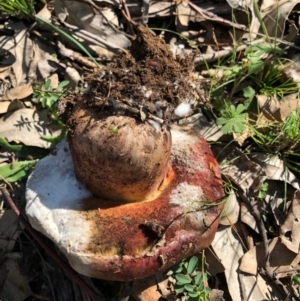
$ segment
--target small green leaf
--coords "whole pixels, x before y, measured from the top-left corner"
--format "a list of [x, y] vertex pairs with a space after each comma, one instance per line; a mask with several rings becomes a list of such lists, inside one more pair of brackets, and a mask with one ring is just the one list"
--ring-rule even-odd
[[108, 130], [109, 130], [115, 135], [119, 134], [118, 133], [118, 129], [115, 125], [115, 127], [109, 127]]
[[185, 290], [189, 292], [194, 292], [195, 290], [195, 286], [190, 284], [185, 284], [184, 287]]
[[176, 286], [174, 290], [175, 290], [176, 294], [179, 294], [184, 292], [185, 290], [183, 286], [177, 286], [179, 287]]
[[45, 83], [45, 90], [47, 91], [51, 90], [51, 79], [47, 79]]
[[248, 114], [246, 113], [241, 113], [245, 110], [245, 106], [242, 104], [240, 104], [236, 107], [232, 105], [231, 105], [220, 111], [222, 117], [217, 118], [216, 123], [219, 125], [223, 125], [222, 130], [224, 134], [229, 134], [233, 133], [240, 134], [244, 132], [247, 126], [248, 116]]
[[197, 298], [199, 296], [199, 292], [188, 292], [188, 295], [192, 298]]
[[255, 55], [249, 55], [247, 56], [249, 61], [248, 64], [248, 72], [251, 74], [255, 74], [255, 75], [260, 73], [264, 68], [264, 64], [263, 60], [259, 59], [261, 58]]
[[198, 287], [202, 282], [203, 284], [203, 275], [200, 271], [194, 278], [194, 282]]
[[243, 104], [239, 104], [236, 108], [232, 105], [231, 104], [231, 108], [233, 115], [239, 115], [245, 110], [245, 106]]
[[187, 274], [191, 274], [193, 273], [195, 269], [198, 265], [199, 260], [197, 256], [192, 256], [194, 257], [191, 257], [188, 263], [187, 272]]
[[183, 274], [179, 274], [175, 275], [175, 277], [179, 285], [184, 284], [186, 284], [191, 283], [192, 279], [188, 276]]
[[183, 269], [183, 265], [184, 261], [183, 260], [174, 265], [172, 269], [174, 271], [174, 275], [175, 274], [181, 273]]
[[234, 65], [232, 68], [232, 71], [235, 73], [237, 73], [241, 71], [242, 69], [242, 67], [238, 65]]
[[183, 262], [183, 266], [185, 269], [186, 270], [187, 270], [188, 264], [188, 263], [185, 259]]
[[254, 89], [250, 86], [248, 86], [243, 89], [243, 93], [244, 97], [248, 99], [248, 100], [252, 100], [254, 97], [256, 93]]
[[69, 81], [67, 80], [60, 82], [56, 89], [58, 91], [63, 90], [61, 89], [69, 84]]
[[297, 275], [294, 275], [292, 279], [294, 283], [295, 284], [299, 285], [300, 283], [300, 274], [295, 274]]

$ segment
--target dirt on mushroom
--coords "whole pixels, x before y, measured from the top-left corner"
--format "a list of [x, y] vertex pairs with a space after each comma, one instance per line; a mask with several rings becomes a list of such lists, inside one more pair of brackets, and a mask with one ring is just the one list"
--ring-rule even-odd
[[[139, 110], [135, 112], [133, 110], [125, 111], [126, 115], [139, 115], [141, 116], [134, 116], [142, 119], [146, 118], [148, 113], [156, 115], [157, 111], [156, 102], [160, 102], [160, 106], [163, 112], [160, 118], [167, 122], [177, 118], [173, 114], [174, 109], [182, 102], [194, 104], [200, 99], [199, 91], [195, 88], [194, 80], [191, 73], [193, 66], [193, 55], [182, 58], [173, 54], [169, 46], [164, 40], [159, 37], [155, 37], [150, 30], [143, 26], [137, 26], [137, 36], [128, 51], [117, 57], [109, 64], [104, 69], [100, 69], [91, 74], [87, 74], [88, 90], [82, 95], [72, 95], [73, 100], [70, 103], [80, 104], [86, 107], [95, 107], [108, 114], [116, 114], [116, 110], [114, 106], [114, 101], [120, 102], [132, 108]], [[62, 107], [69, 107], [65, 102]], [[72, 123], [69, 121], [70, 129], [72, 129]], [[144, 117], [139, 114], [143, 110]], [[67, 98], [67, 104], [71, 99]]]

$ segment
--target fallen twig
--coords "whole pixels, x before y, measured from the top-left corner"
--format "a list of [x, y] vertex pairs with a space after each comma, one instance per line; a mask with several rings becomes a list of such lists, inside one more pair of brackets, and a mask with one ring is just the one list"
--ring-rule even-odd
[[263, 38], [260, 39], [245, 43], [246, 44], [241, 45], [236, 48], [232, 47], [234, 48], [219, 51], [214, 53], [204, 54], [197, 57], [196, 57], [194, 61], [195, 65], [196, 66], [200, 65], [206, 62], [210, 62], [229, 55], [235, 51], [237, 52], [245, 50], [247, 48], [258, 44], [265, 43], [265, 39]]
[[185, 2], [189, 5], [202, 16], [207, 20], [208, 20], [224, 24], [231, 27], [239, 29], [245, 31], [247, 31], [247, 27], [244, 25], [238, 24], [225, 19], [218, 16], [210, 12], [199, 7], [193, 3], [188, 0], [183, 0], [183, 2]]
[[61, 56], [77, 62], [87, 67], [93, 69], [98, 67], [91, 61], [86, 57], [84, 57], [81, 53], [73, 51], [72, 49], [66, 48], [59, 40], [57, 43], [58, 50]]
[[121, 9], [123, 17], [125, 18], [128, 24], [130, 31], [132, 35], [135, 35], [133, 28], [132, 24], [133, 25], [137, 26], [136, 22], [134, 22], [131, 18], [131, 17], [130, 13], [126, 4], [126, 0], [119, 0], [121, 5], [122, 5], [122, 11]]

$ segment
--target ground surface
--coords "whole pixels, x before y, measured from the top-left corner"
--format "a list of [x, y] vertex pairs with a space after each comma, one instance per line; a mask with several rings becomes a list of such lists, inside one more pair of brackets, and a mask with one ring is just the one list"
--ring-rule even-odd
[[[52, 144], [62, 127], [57, 118], [57, 101], [62, 98], [63, 89], [57, 85], [67, 79], [71, 89], [59, 106], [63, 119], [68, 117], [71, 109], [77, 103], [102, 109], [110, 115], [116, 108], [143, 119], [151, 119], [159, 124], [183, 121], [173, 110], [182, 102], [188, 103], [191, 109], [185, 116], [210, 143], [222, 170], [224, 187], [228, 196], [220, 227], [210, 248], [198, 256], [200, 264], [196, 272], [210, 275], [209, 281], [203, 280], [196, 290], [202, 292], [209, 286], [213, 290], [210, 300], [299, 300], [299, 229], [300, 185], [299, 176], [300, 126], [299, 113], [298, 18], [297, 1], [289, 1], [277, 7], [276, 1], [263, 1], [259, 16], [252, 1], [237, 8], [231, 1], [219, 1], [217, 5], [213, 1], [151, 2], [149, 11], [145, 2], [134, 1], [100, 8], [90, 1], [65, 3], [69, 16], [67, 23], [59, 1], [50, 1], [39, 16], [48, 19], [50, 13], [60, 17], [51, 21], [82, 41], [83, 36], [101, 66], [97, 69], [94, 62], [71, 43], [26, 15], [13, 16], [9, 13], [1, 13], [0, 28], [0, 89], [1, 93], [0, 108], [0, 166], [1, 184], [5, 185], [20, 211], [24, 211], [26, 179], [37, 160], [55, 150]], [[70, 300], [92, 300], [88, 295], [99, 294], [98, 300], [150, 300], [139, 292], [144, 284], [139, 282], [122, 283], [102, 281], [82, 276], [88, 288], [77, 279], [81, 276], [74, 272], [68, 273], [43, 248], [50, 249], [58, 259], [65, 258], [52, 243], [42, 236], [43, 249], [34, 234], [23, 228], [2, 195], [0, 213], [0, 297], [1, 301]], [[155, 284], [149, 295], [162, 297], [173, 291], [168, 300], [183, 300], [189, 291], [176, 294], [173, 289], [176, 277], [160, 275], [145, 284]], [[143, 27], [135, 25], [138, 21], [154, 28], [167, 28], [156, 37]], [[42, 11], [42, 5], [38, 2], [35, 6], [36, 11]], [[88, 85], [90, 93], [83, 96], [82, 92]], [[98, 22], [100, 26], [96, 29], [90, 26]], [[208, 300], [208, 294], [204, 293], [202, 300]], [[39, 138], [44, 134], [48, 141]], [[287, 78], [291, 80], [291, 85], [286, 83]]]

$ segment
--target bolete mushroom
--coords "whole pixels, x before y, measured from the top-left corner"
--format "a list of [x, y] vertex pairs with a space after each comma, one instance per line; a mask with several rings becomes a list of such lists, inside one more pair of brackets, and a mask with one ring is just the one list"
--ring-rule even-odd
[[[55, 153], [41, 160], [28, 180], [26, 196], [27, 200], [26, 212], [33, 227], [40, 231], [52, 240], [67, 257], [72, 267], [80, 273], [92, 277], [109, 280], [127, 281], [143, 278], [168, 268], [182, 259], [198, 252], [209, 246], [217, 229], [219, 217], [222, 206], [219, 201], [224, 197], [219, 167], [207, 143], [191, 125], [183, 127], [175, 125], [173, 112], [179, 116], [178, 95], [186, 95], [190, 97], [194, 92], [190, 88], [187, 66], [183, 71], [165, 44], [160, 47], [158, 42], [137, 52], [137, 46], [134, 42], [131, 50], [137, 57], [127, 57], [102, 72], [93, 75], [88, 91], [71, 104], [65, 103], [65, 113], [69, 129], [68, 140], [61, 143]], [[157, 91], [143, 85], [145, 73], [147, 77], [159, 75], [166, 81], [161, 86], [158, 78], [151, 82], [158, 86]], [[165, 70], [177, 76], [170, 87], [165, 87], [171, 83], [165, 79]], [[184, 116], [189, 112], [194, 103], [184, 100]], [[150, 37], [146, 34], [137, 37], [136, 43], [146, 43]], [[126, 94], [130, 86], [132, 95], [140, 99], [137, 103]], [[164, 89], [167, 94], [157, 101], [158, 93], [164, 93]], [[154, 52], [155, 64], [148, 65]], [[141, 54], [147, 57], [134, 62]], [[184, 90], [177, 87], [180, 81]], [[123, 106], [116, 106], [116, 102], [121, 102]], [[173, 96], [178, 99], [172, 104]], [[154, 94], [153, 102], [149, 94]], [[125, 75], [134, 70], [132, 75]], [[165, 100], [171, 95], [171, 100]], [[132, 81], [137, 82], [134, 87]]]
[[[218, 220], [221, 206], [216, 204], [223, 196], [223, 192], [219, 168], [206, 141], [193, 129], [177, 128], [171, 127], [172, 149], [167, 173], [162, 186], [158, 188], [157, 196], [152, 200], [137, 202], [120, 202], [97, 198], [79, 182], [76, 178], [67, 141], [63, 143], [58, 147], [56, 154], [45, 158], [38, 163], [27, 184], [27, 202], [26, 211], [32, 226], [43, 233], [55, 242], [67, 257], [74, 269], [83, 274], [92, 277], [110, 280], [127, 281], [148, 276], [171, 266], [180, 260], [198, 252], [209, 246], [213, 238], [218, 225]], [[97, 171], [93, 170], [92, 175]]]

